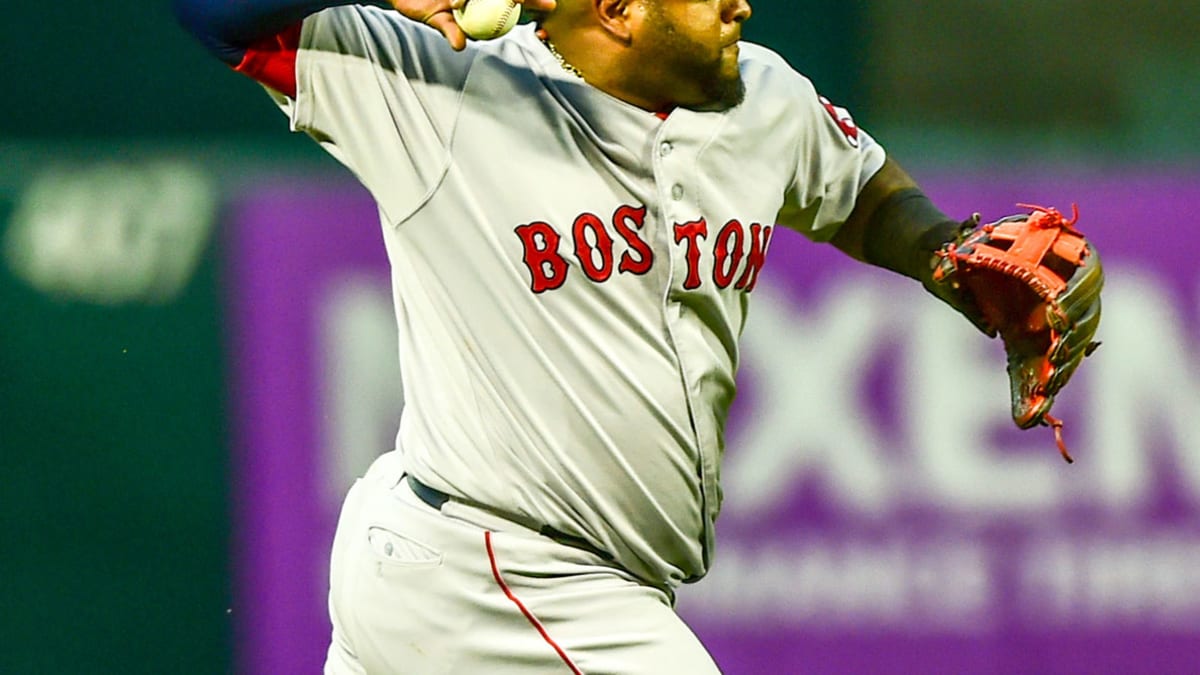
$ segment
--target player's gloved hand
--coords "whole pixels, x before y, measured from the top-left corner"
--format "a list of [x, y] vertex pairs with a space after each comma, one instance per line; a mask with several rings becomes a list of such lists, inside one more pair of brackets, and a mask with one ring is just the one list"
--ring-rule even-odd
[[988, 322], [972, 295], [965, 290], [960, 283], [949, 283], [938, 272], [942, 262], [942, 252], [952, 245], [956, 250], [970, 233], [976, 230], [980, 224], [981, 215], [977, 213], [961, 223], [956, 238], [947, 244], [931, 258], [929, 265], [929, 274], [922, 279], [925, 289], [956, 310], [966, 318], [978, 329], [989, 337], [994, 338], [997, 334], [996, 328]]
[[960, 235], [935, 254], [926, 288], [962, 313], [989, 337], [1001, 336], [1005, 345], [1011, 392], [1012, 419], [1023, 430], [1039, 424], [1054, 426], [1062, 457], [1072, 462], [1061, 437], [1061, 422], [1048, 414], [1056, 396], [1084, 359], [1100, 345], [1093, 340], [1099, 324], [1101, 310], [1100, 295], [1104, 277], [1098, 253], [1074, 226], [1078, 214], [1067, 220], [1056, 210], [1030, 206], [1032, 214], [1012, 216], [986, 225], [978, 225], [978, 216], [966, 221]]
[[[453, 49], [460, 51], [466, 47], [467, 37], [454, 19], [453, 10], [462, 8], [468, 0], [388, 0], [394, 9], [409, 19], [429, 25], [440, 32], [447, 40]], [[524, 10], [542, 12], [549, 12], [555, 8], [556, 0], [513, 0], [523, 6]]]

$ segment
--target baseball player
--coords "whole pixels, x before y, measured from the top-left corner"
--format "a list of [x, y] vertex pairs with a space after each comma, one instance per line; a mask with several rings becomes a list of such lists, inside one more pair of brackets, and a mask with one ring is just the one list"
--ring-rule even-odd
[[451, 0], [393, 0], [389, 9], [333, 0], [174, 0], [181, 22], [228, 65], [264, 84], [295, 130], [304, 132], [351, 170], [376, 198], [393, 280], [405, 405], [394, 451], [382, 455], [346, 497], [333, 546], [329, 604], [334, 629], [325, 667], [327, 673], [715, 673], [718, 666], [672, 608], [678, 587], [702, 578], [712, 565], [714, 524], [721, 506], [720, 470], [726, 414], [733, 398], [739, 336], [775, 230], [782, 226], [928, 284], [936, 253], [965, 227], [941, 213], [874, 139], [771, 50], [739, 40], [752, 7], [739, 0], [525, 0], [534, 18], [496, 41], [469, 42], [453, 20]]

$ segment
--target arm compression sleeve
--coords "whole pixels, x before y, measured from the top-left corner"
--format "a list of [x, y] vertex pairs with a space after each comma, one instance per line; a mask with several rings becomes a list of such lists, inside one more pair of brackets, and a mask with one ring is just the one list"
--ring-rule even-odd
[[965, 224], [954, 221], [944, 214], [917, 188], [908, 188], [892, 193], [877, 209], [870, 219], [864, 242], [864, 258], [868, 262], [926, 283], [932, 271], [931, 263], [934, 254], [944, 243], [954, 240]]
[[172, 6], [179, 23], [212, 53], [227, 64], [237, 66], [245, 56], [247, 48], [262, 40], [271, 38], [313, 13], [329, 7], [351, 4], [355, 4], [355, 0], [172, 0]]

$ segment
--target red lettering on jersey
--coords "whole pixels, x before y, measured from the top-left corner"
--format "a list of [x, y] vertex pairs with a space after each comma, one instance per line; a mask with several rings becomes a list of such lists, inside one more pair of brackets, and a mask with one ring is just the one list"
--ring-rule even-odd
[[[590, 213], [583, 213], [575, 219], [573, 229], [575, 255], [587, 277], [595, 282], [603, 282], [611, 276], [613, 265], [613, 239], [608, 233], [599, 217]], [[593, 232], [596, 240], [595, 245], [589, 242], [587, 236], [588, 231]], [[598, 265], [596, 258], [598, 253]]]
[[720, 230], [714, 242], [714, 259], [713, 280], [719, 288], [725, 289], [732, 283], [736, 272], [744, 255], [743, 244], [745, 239], [743, 225], [735, 219], [730, 221]]
[[687, 241], [685, 254], [688, 270], [683, 287], [690, 290], [700, 287], [699, 261], [700, 251], [698, 240], [707, 238], [707, 222], [702, 218], [698, 220], [682, 224], [676, 223], [674, 227], [675, 237], [675, 243]]
[[524, 248], [523, 260], [531, 275], [531, 290], [535, 293], [556, 289], [563, 285], [567, 277], [568, 267], [567, 263], [557, 250], [561, 237], [548, 223], [535, 221], [530, 223], [516, 227], [515, 232], [521, 240]]
[[301, 23], [297, 22], [277, 35], [261, 40], [248, 47], [241, 62], [233, 69], [294, 99], [297, 91], [295, 68], [301, 33]]
[[[602, 283], [608, 281], [615, 272], [642, 275], [650, 272], [655, 258], [654, 251], [641, 233], [646, 223], [647, 210], [645, 206], [620, 205], [611, 216], [612, 229], [596, 214], [585, 212], [575, 217], [570, 232], [561, 234], [555, 227], [544, 221], [533, 221], [513, 228], [523, 247], [523, 261], [529, 271], [532, 291], [539, 294], [563, 287], [573, 262], [558, 251], [564, 236], [570, 236], [574, 245], [574, 257], [583, 273], [591, 282]], [[737, 219], [730, 219], [716, 233], [712, 243], [713, 266], [710, 277], [718, 290], [733, 288], [750, 293], [756, 285], [773, 232], [773, 227], [752, 223], [747, 226]], [[686, 266], [681, 288], [695, 291], [702, 286], [704, 273], [701, 269], [703, 241], [707, 241], [709, 233], [706, 218], [673, 224], [674, 244], [680, 245]], [[617, 238], [612, 235], [613, 229], [627, 247], [616, 260]]]
[[859, 130], [849, 112], [844, 108], [836, 106], [823, 96], [818, 98], [822, 105], [831, 116], [838, 127], [842, 132], [851, 146], [855, 147], [859, 147]]
[[764, 227], [757, 223], [751, 223], [750, 228], [750, 248], [745, 269], [735, 287], [750, 293], [757, 282], [758, 274], [765, 262], [765, 256], [773, 230], [770, 226]]
[[612, 218], [613, 226], [632, 251], [636, 251], [638, 255], [636, 259], [628, 250], [621, 255], [618, 270], [623, 273], [627, 272], [639, 275], [647, 273], [651, 268], [653, 261], [653, 253], [651, 248], [638, 234], [636, 230], [641, 230], [645, 224], [646, 208], [623, 205], [617, 209]]

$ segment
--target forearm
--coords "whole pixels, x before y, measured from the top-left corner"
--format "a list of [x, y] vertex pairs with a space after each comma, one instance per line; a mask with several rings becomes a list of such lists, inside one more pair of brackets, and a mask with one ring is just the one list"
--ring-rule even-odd
[[839, 248], [859, 260], [888, 269], [923, 282], [928, 282], [933, 255], [947, 242], [954, 240], [963, 228], [963, 223], [951, 219], [938, 209], [900, 167], [890, 160], [863, 188], [853, 212], [833, 242]]
[[332, 6], [354, 4], [356, 0], [172, 0], [173, 9], [180, 24], [216, 56], [230, 65], [237, 65], [243, 58], [248, 47], [262, 40], [278, 34], [310, 14]]
[[863, 251], [865, 261], [924, 282], [929, 280], [935, 254], [948, 242], [954, 241], [964, 227], [964, 223], [951, 219], [934, 206], [919, 188], [911, 187], [894, 193], [882, 203], [870, 222]]

